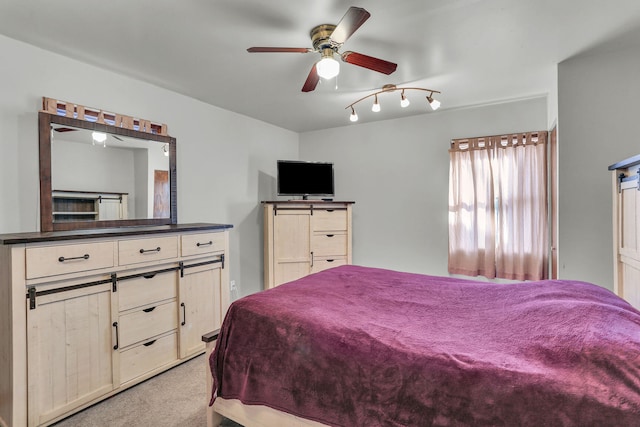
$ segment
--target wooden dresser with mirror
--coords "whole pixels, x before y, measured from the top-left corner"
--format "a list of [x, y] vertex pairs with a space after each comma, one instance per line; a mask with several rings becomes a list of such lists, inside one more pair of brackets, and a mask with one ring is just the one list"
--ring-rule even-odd
[[[219, 327], [230, 303], [229, 284], [229, 231], [233, 225], [210, 223], [182, 224], [177, 223], [175, 138], [41, 111], [40, 116], [41, 231], [0, 235], [0, 426], [47, 426], [206, 351], [201, 335]], [[83, 177], [74, 182], [68, 179], [83, 169], [97, 175], [100, 170], [114, 172], [129, 177], [119, 181], [112, 177]], [[61, 152], [88, 153], [92, 151], [90, 160], [76, 157], [72, 162], [60, 161]], [[95, 131], [107, 134], [107, 143], [80, 140]], [[154, 173], [161, 168], [163, 157], [167, 160], [162, 185], [153, 182]], [[110, 213], [101, 215], [99, 203], [113, 197]], [[96, 165], [100, 155], [112, 158], [121, 164]], [[76, 145], [58, 151], [67, 140]], [[74, 166], [79, 166], [71, 173], [66, 169]], [[65, 206], [57, 198], [67, 198]], [[166, 197], [158, 204], [157, 197]]]

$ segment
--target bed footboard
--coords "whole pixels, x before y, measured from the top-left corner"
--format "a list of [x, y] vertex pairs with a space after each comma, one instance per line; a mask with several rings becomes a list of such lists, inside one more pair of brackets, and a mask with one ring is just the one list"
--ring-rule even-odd
[[207, 416], [207, 427], [217, 427], [221, 424], [223, 416], [214, 411], [213, 406], [209, 406], [209, 402], [211, 397], [212, 383], [212, 375], [209, 364], [209, 358], [214, 349], [220, 330], [217, 329], [202, 336], [202, 341], [204, 341], [206, 345], [205, 372], [206, 378], [206, 391], [205, 395]]

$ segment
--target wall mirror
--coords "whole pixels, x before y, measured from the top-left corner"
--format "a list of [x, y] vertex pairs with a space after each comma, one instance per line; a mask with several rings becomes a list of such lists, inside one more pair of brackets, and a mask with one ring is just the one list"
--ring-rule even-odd
[[52, 231], [129, 226], [177, 224], [176, 139], [171, 137], [41, 112], [39, 117], [40, 169], [40, 197], [41, 231]]

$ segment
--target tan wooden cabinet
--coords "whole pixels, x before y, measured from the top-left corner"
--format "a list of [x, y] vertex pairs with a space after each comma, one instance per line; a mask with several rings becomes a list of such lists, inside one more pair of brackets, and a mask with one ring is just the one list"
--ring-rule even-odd
[[352, 202], [301, 201], [263, 202], [264, 216], [264, 268], [265, 272], [264, 285], [266, 289], [303, 277], [309, 274], [340, 265], [352, 264]]
[[111, 290], [109, 283], [92, 287], [73, 290], [41, 296], [36, 299], [36, 307], [28, 311], [27, 324], [28, 369], [29, 425], [41, 425], [75, 408], [105, 395], [114, 389], [114, 381], [112, 373]]
[[640, 155], [622, 161], [610, 166], [609, 170], [613, 171], [613, 238], [614, 260], [614, 292], [632, 304], [635, 308], [640, 308], [640, 179]]
[[144, 234], [136, 234], [134, 229], [119, 230], [113, 235], [104, 231], [89, 232], [85, 235], [76, 232], [28, 233], [0, 236], [0, 411], [0, 424], [20, 427], [49, 425], [83, 408], [123, 390], [205, 351], [202, 335], [220, 326], [230, 301], [228, 275], [228, 225], [186, 224], [159, 228], [147, 227]]

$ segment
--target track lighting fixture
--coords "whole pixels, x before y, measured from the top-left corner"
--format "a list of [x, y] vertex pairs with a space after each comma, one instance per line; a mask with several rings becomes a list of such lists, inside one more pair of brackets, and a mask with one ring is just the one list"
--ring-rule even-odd
[[352, 106], [351, 108], [352, 112], [350, 116], [350, 120], [351, 122], [355, 122], [358, 121], [358, 115], [356, 113], [354, 108]]
[[376, 93], [374, 103], [371, 110], [374, 112], [379, 112], [381, 108], [380, 109], [380, 105], [378, 101], [377, 95]]
[[410, 104], [410, 102], [406, 97], [404, 93], [405, 91], [403, 88], [401, 95], [401, 100], [400, 104], [402, 108], [405, 108], [409, 106]]
[[374, 102], [372, 106], [372, 112], [379, 112], [381, 109], [378, 99], [378, 95], [390, 92], [401, 91], [401, 97], [400, 106], [403, 108], [409, 107], [410, 103], [409, 99], [405, 96], [405, 91], [416, 90], [429, 92], [426, 98], [433, 111], [437, 110], [441, 104], [438, 100], [433, 98], [433, 95], [441, 92], [435, 90], [415, 87], [409, 87], [401, 88], [391, 84], [385, 84], [381, 90], [361, 98], [344, 108], [346, 109], [351, 108], [350, 122], [355, 122], [358, 120], [358, 116], [355, 110], [355, 105], [362, 101], [371, 97], [374, 97]]
[[441, 105], [440, 101], [437, 100], [432, 97], [432, 95], [430, 95], [426, 97], [426, 98], [430, 105], [433, 110], [437, 110], [440, 106]]

